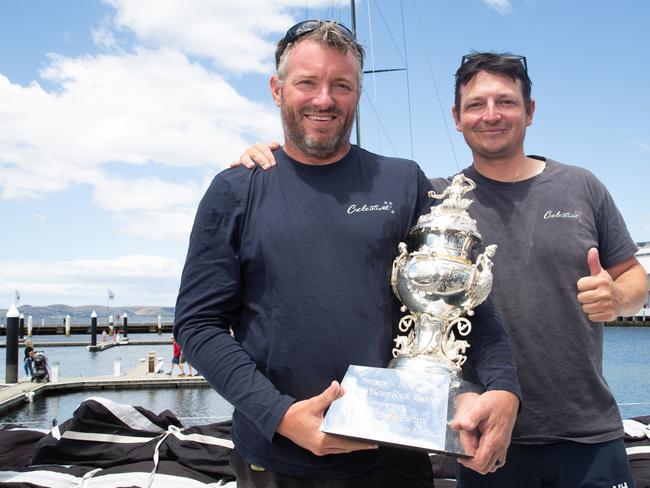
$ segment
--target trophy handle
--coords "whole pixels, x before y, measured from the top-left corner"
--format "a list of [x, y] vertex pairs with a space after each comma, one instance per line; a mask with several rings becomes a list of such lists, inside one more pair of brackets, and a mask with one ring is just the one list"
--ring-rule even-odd
[[[398, 290], [397, 283], [397, 276], [399, 269], [404, 266], [409, 256], [408, 248], [406, 243], [400, 242], [398, 246], [399, 255], [394, 259], [392, 267], [391, 278], [391, 286], [394, 293], [403, 304], [405, 302], [400, 295]], [[401, 310], [402, 312], [406, 311], [406, 307], [402, 304]]]
[[484, 252], [478, 256], [472, 270], [466, 286], [467, 299], [462, 304], [463, 308], [468, 311], [468, 315], [472, 315], [472, 310], [477, 306], [487, 299], [491, 289], [493, 281], [493, 276], [491, 271], [493, 264], [492, 257], [496, 254], [497, 245], [493, 244], [486, 247]]
[[444, 355], [452, 362], [459, 373], [463, 365], [466, 361], [466, 351], [470, 346], [468, 342], [464, 340], [456, 339], [453, 329], [455, 327], [461, 337], [467, 336], [471, 331], [471, 323], [466, 317], [459, 317], [447, 323], [443, 341], [441, 345], [441, 349]]
[[414, 342], [415, 334], [415, 329], [413, 326], [415, 319], [415, 317], [411, 315], [406, 315], [399, 321], [399, 330], [403, 333], [409, 333], [406, 335], [398, 335], [394, 340], [395, 346], [392, 350], [393, 358], [411, 353], [411, 350]]

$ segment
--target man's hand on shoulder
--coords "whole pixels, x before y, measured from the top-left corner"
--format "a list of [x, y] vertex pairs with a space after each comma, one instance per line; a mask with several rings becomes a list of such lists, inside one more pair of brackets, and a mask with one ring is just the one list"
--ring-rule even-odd
[[331, 385], [319, 395], [305, 400], [296, 402], [288, 409], [277, 428], [278, 433], [288, 438], [298, 445], [318, 456], [347, 453], [359, 450], [374, 449], [379, 446], [372, 443], [347, 439], [324, 433], [319, 430], [324, 417], [324, 413], [333, 401], [343, 396], [344, 391], [338, 382], [333, 381]]
[[272, 151], [280, 148], [281, 147], [280, 143], [274, 141], [268, 144], [258, 142], [246, 149], [240, 156], [239, 160], [231, 163], [229, 168], [233, 168], [241, 165], [249, 169], [253, 169], [256, 165], [265, 170], [275, 166], [276, 163]]
[[461, 443], [466, 449], [475, 450], [474, 456], [470, 458], [459, 458], [458, 462], [468, 468], [483, 474], [495, 471], [505, 464], [507, 452], [519, 405], [519, 398], [509, 391], [499, 390], [491, 390], [480, 395], [471, 393], [464, 394], [459, 399], [456, 415], [451, 424], [452, 428], [460, 431]]

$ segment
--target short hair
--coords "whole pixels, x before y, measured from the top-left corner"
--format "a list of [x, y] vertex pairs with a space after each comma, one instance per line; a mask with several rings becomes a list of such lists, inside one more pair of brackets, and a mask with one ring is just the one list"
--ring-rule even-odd
[[455, 77], [455, 99], [454, 103], [456, 111], [460, 114], [460, 107], [461, 101], [460, 88], [468, 83], [481, 71], [485, 71], [492, 74], [499, 74], [509, 76], [513, 81], [520, 80], [521, 82], [523, 99], [524, 99], [526, 112], [530, 113], [532, 82], [529, 77], [527, 71], [527, 63], [525, 57], [508, 53], [481, 52], [475, 51], [470, 54], [463, 57], [461, 65], [456, 72]]
[[287, 39], [291, 32], [296, 26], [292, 27], [282, 39], [278, 42], [275, 54], [276, 70], [279, 79], [282, 84], [286, 74], [288, 61], [291, 51], [300, 43], [307, 40], [317, 43], [324, 46], [336, 49], [343, 54], [347, 54], [348, 51], [352, 51], [358, 63], [359, 68], [358, 79], [359, 90], [361, 90], [363, 74], [363, 67], [365, 54], [362, 46], [350, 35], [351, 33], [344, 25], [331, 21], [312, 21], [318, 24], [315, 28], [307, 31], [303, 34], [299, 34], [289, 41]]

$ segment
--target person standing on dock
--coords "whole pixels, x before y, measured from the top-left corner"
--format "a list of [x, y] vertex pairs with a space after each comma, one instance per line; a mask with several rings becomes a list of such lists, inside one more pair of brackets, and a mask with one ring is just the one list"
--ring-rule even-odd
[[[186, 366], [188, 370], [187, 375], [188, 376], [194, 376], [194, 374], [192, 366], [187, 360], [186, 356], [181, 352], [180, 363], [182, 365]], [[198, 375], [198, 371], [196, 374]]]
[[[473, 164], [462, 172], [477, 183], [470, 212], [487, 242], [496, 242], [500, 249], [494, 260], [494, 295], [516, 355], [524, 401], [516, 423], [505, 467], [483, 476], [461, 466], [458, 478], [458, 488], [517, 488], [528, 487], [573, 488], [583, 486], [634, 487], [623, 441], [623, 427], [618, 408], [602, 374], [603, 322], [638, 311], [647, 296], [648, 285], [645, 271], [634, 256], [637, 249], [609, 192], [589, 171], [539, 156], [527, 156], [524, 150], [525, 129], [531, 125], [535, 108], [525, 56], [477, 52], [464, 57], [456, 75], [456, 91], [452, 117], [472, 152]], [[437, 190], [446, 187], [449, 180], [434, 180]], [[475, 423], [469, 418], [466, 429]]]
[[34, 350], [32, 341], [28, 339], [24, 343], [25, 347], [24, 352], [24, 362], [23, 367], [24, 365], [25, 378], [31, 380], [33, 376], [33, 362]]
[[185, 360], [182, 353], [180, 344], [172, 337], [173, 351], [173, 355], [171, 363], [171, 369], [168, 375], [173, 375], [174, 366], [176, 365], [180, 371], [179, 376], [185, 376], [184, 367]]
[[[338, 383], [350, 364], [385, 367], [390, 359], [397, 325], [402, 315], [390, 285], [390, 271], [398, 243], [406, 239], [417, 218], [431, 208], [430, 183], [415, 162], [376, 155], [350, 144], [349, 136], [361, 91], [363, 51], [347, 28], [337, 23], [312, 20], [294, 25], [280, 42], [276, 54], [277, 73], [271, 78], [271, 93], [280, 110], [286, 145], [275, 153], [278, 163], [274, 171], [229, 169], [216, 176], [198, 208], [177, 300], [174, 333], [188, 358], [219, 393], [234, 406], [232, 437], [235, 447], [231, 460], [239, 486], [327, 487], [432, 487], [431, 465], [427, 454], [328, 435], [319, 431], [325, 409], [344, 393]], [[513, 357], [491, 300], [476, 308], [469, 360], [486, 390], [468, 410], [481, 419], [482, 435], [474, 462], [479, 470], [492, 471], [506, 451], [519, 402], [519, 390]], [[350, 212], [351, 205], [371, 210]]]

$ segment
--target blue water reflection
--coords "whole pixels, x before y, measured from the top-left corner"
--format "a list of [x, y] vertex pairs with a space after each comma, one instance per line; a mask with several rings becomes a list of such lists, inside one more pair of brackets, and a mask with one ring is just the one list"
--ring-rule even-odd
[[82, 401], [93, 396], [102, 396], [120, 403], [142, 406], [156, 413], [160, 413], [165, 410], [170, 410], [179, 418], [184, 426], [202, 425], [228, 419], [232, 413], [232, 407], [213, 390], [209, 387], [190, 387], [186, 388], [172, 388], [141, 390], [132, 389], [120, 390], [109, 390], [76, 392], [37, 398], [33, 403], [26, 404], [23, 408], [11, 411], [4, 416], [0, 422], [4, 424], [12, 423], [41, 428], [50, 428], [54, 418], [60, 423], [69, 418]]

